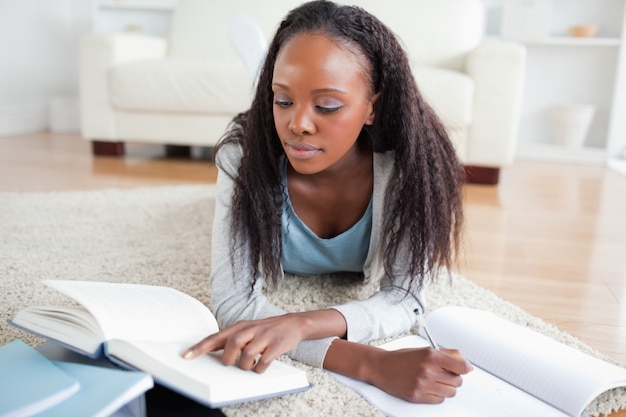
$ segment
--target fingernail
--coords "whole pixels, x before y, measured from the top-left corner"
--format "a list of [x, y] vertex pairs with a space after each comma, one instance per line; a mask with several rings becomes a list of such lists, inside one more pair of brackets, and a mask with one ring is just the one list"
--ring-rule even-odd
[[194, 350], [192, 349], [190, 349], [183, 353], [182, 357], [185, 359], [191, 359], [194, 353]]

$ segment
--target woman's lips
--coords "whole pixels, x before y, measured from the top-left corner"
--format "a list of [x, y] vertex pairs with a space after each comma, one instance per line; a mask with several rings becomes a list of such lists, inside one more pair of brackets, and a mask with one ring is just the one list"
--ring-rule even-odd
[[287, 142], [285, 145], [287, 153], [291, 156], [297, 159], [308, 159], [314, 156], [319, 152], [321, 152], [321, 150], [312, 146], [300, 143]]

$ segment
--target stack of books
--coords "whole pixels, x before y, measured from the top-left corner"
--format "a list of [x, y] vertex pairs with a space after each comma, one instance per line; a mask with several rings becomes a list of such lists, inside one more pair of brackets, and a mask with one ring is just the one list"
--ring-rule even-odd
[[35, 349], [18, 340], [0, 347], [0, 416], [27, 416], [64, 417], [76, 415], [109, 416], [124, 409], [124, 415], [136, 417], [145, 416], [145, 404], [143, 394], [153, 386], [153, 381], [150, 375], [142, 372], [130, 371], [86, 364], [51, 360]]

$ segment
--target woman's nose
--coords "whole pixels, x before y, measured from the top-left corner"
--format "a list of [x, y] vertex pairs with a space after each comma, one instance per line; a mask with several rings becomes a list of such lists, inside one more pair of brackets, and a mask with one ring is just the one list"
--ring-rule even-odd
[[291, 132], [298, 136], [309, 135], [315, 133], [315, 125], [309, 112], [307, 109], [299, 109], [294, 112], [293, 116], [290, 121], [289, 128]]

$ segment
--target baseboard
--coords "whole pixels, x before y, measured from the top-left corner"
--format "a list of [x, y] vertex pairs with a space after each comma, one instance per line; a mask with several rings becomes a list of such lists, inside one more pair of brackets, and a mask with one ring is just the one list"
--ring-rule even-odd
[[12, 136], [43, 131], [47, 129], [48, 125], [48, 107], [44, 104], [36, 104], [31, 104], [0, 107], [0, 137], [5, 136]]
[[80, 118], [79, 101], [77, 97], [67, 96], [63, 97], [55, 97], [50, 100], [49, 117], [49, 130], [52, 132], [80, 132]]
[[582, 147], [574, 148], [569, 148], [553, 144], [539, 143], [519, 143], [516, 152], [516, 159], [523, 160], [563, 163], [571, 163], [587, 165], [603, 165], [606, 163], [607, 153], [605, 149], [601, 148]]

